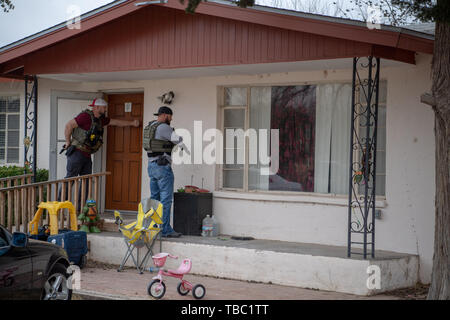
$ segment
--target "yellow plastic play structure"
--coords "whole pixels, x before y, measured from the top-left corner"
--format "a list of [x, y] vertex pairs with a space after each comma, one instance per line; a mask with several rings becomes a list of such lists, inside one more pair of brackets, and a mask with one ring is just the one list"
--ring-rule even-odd
[[[121, 264], [118, 271], [122, 270], [127, 260], [131, 256], [136, 267], [142, 273], [149, 256], [153, 255], [152, 249], [156, 239], [162, 230], [160, 226], [163, 224], [162, 218], [163, 206], [159, 201], [151, 199], [145, 199], [138, 205], [138, 212], [136, 221], [123, 226], [123, 219], [118, 211], [114, 212], [116, 222], [127, 246], [127, 251]], [[134, 249], [136, 249], [147, 247], [147, 252], [141, 262], [139, 262], [139, 254], [136, 260], [133, 254]]]
[[146, 233], [153, 231], [159, 231], [159, 228], [154, 228], [155, 224], [162, 224], [161, 215], [162, 217], [162, 203], [155, 211], [153, 207], [145, 214], [141, 202], [138, 207], [138, 211], [137, 220], [129, 224], [125, 225], [122, 224], [123, 220], [119, 212], [115, 211], [114, 213], [116, 221], [120, 221], [119, 225], [119, 229], [123, 236], [128, 239], [127, 242], [133, 244], [140, 240], [142, 235], [146, 235]]
[[50, 235], [54, 235], [58, 234], [58, 211], [62, 209], [69, 209], [70, 219], [70, 229], [73, 231], [77, 231], [78, 226], [77, 225], [78, 223], [75, 208], [70, 201], [61, 202], [55, 201], [50, 202], [41, 202], [38, 207], [38, 209], [33, 219], [29, 224], [29, 231], [30, 235], [38, 235], [39, 222], [41, 218], [42, 214], [45, 209], [48, 211], [49, 217], [49, 223]]

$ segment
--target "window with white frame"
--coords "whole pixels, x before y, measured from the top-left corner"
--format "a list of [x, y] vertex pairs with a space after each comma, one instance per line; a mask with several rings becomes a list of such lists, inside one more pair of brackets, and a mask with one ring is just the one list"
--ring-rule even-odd
[[[222, 189], [250, 191], [289, 191], [337, 194], [348, 194], [351, 107], [352, 83], [323, 83], [317, 84], [282, 86], [223, 87], [222, 121], [224, 133], [224, 162], [222, 166], [221, 185]], [[239, 135], [227, 135], [227, 130], [250, 132], [250, 130], [269, 132], [266, 136], [257, 135], [258, 139], [266, 139], [262, 144], [259, 140], [256, 151], [259, 156], [261, 147], [271, 152], [270, 129], [278, 129], [278, 172], [265, 175], [260, 172], [270, 164], [249, 161], [249, 135], [240, 142]], [[386, 81], [381, 81], [380, 88], [377, 153], [377, 195], [385, 195], [386, 95]]]
[[14, 95], [12, 96], [0, 96], [0, 163], [19, 163], [20, 116], [20, 99], [19, 95]]

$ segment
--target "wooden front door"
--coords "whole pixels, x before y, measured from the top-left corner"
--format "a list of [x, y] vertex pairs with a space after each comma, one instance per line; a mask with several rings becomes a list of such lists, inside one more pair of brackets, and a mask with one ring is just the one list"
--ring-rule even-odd
[[125, 127], [111, 126], [107, 126], [107, 155], [106, 166], [111, 175], [107, 176], [106, 181], [106, 210], [122, 210], [137, 211], [141, 193], [142, 155], [142, 136], [143, 106], [144, 98], [143, 94], [118, 94], [108, 96], [108, 116], [113, 119], [124, 120], [139, 120], [141, 124], [138, 128], [129, 126]]

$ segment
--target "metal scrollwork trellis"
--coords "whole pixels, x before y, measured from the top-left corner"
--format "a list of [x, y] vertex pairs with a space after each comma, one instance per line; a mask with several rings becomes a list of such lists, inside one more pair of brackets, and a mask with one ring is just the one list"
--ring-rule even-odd
[[36, 176], [36, 160], [37, 160], [36, 156], [37, 152], [36, 143], [37, 121], [37, 101], [38, 84], [37, 77], [35, 76], [33, 77], [27, 77], [24, 79], [25, 83], [25, 104], [24, 127], [24, 165], [26, 173], [32, 172], [34, 175], [34, 179]]
[[348, 258], [353, 254], [362, 255], [365, 260], [369, 254], [373, 259], [375, 255], [375, 215], [376, 183], [376, 161], [377, 139], [378, 113], [380, 58], [370, 57], [354, 58], [353, 63], [352, 94], [352, 109], [350, 151], [349, 190], [348, 219]]

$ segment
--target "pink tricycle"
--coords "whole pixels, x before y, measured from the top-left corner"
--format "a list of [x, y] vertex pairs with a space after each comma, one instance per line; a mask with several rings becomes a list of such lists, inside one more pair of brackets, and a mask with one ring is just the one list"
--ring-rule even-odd
[[188, 294], [191, 290], [193, 295], [195, 299], [200, 299], [204, 297], [206, 292], [205, 288], [202, 284], [197, 284], [194, 286], [189, 282], [183, 279], [184, 275], [190, 272], [192, 265], [191, 259], [184, 259], [178, 269], [174, 270], [165, 270], [161, 269], [165, 264], [167, 257], [178, 259], [178, 257], [171, 255], [167, 253], [160, 253], [152, 257], [155, 266], [159, 268], [158, 275], [152, 278], [153, 280], [148, 286], [148, 294], [157, 299], [161, 298], [165, 295], [166, 288], [165, 284], [163, 280], [163, 276], [167, 276], [177, 278], [181, 280], [177, 287], [178, 293], [183, 296]]

